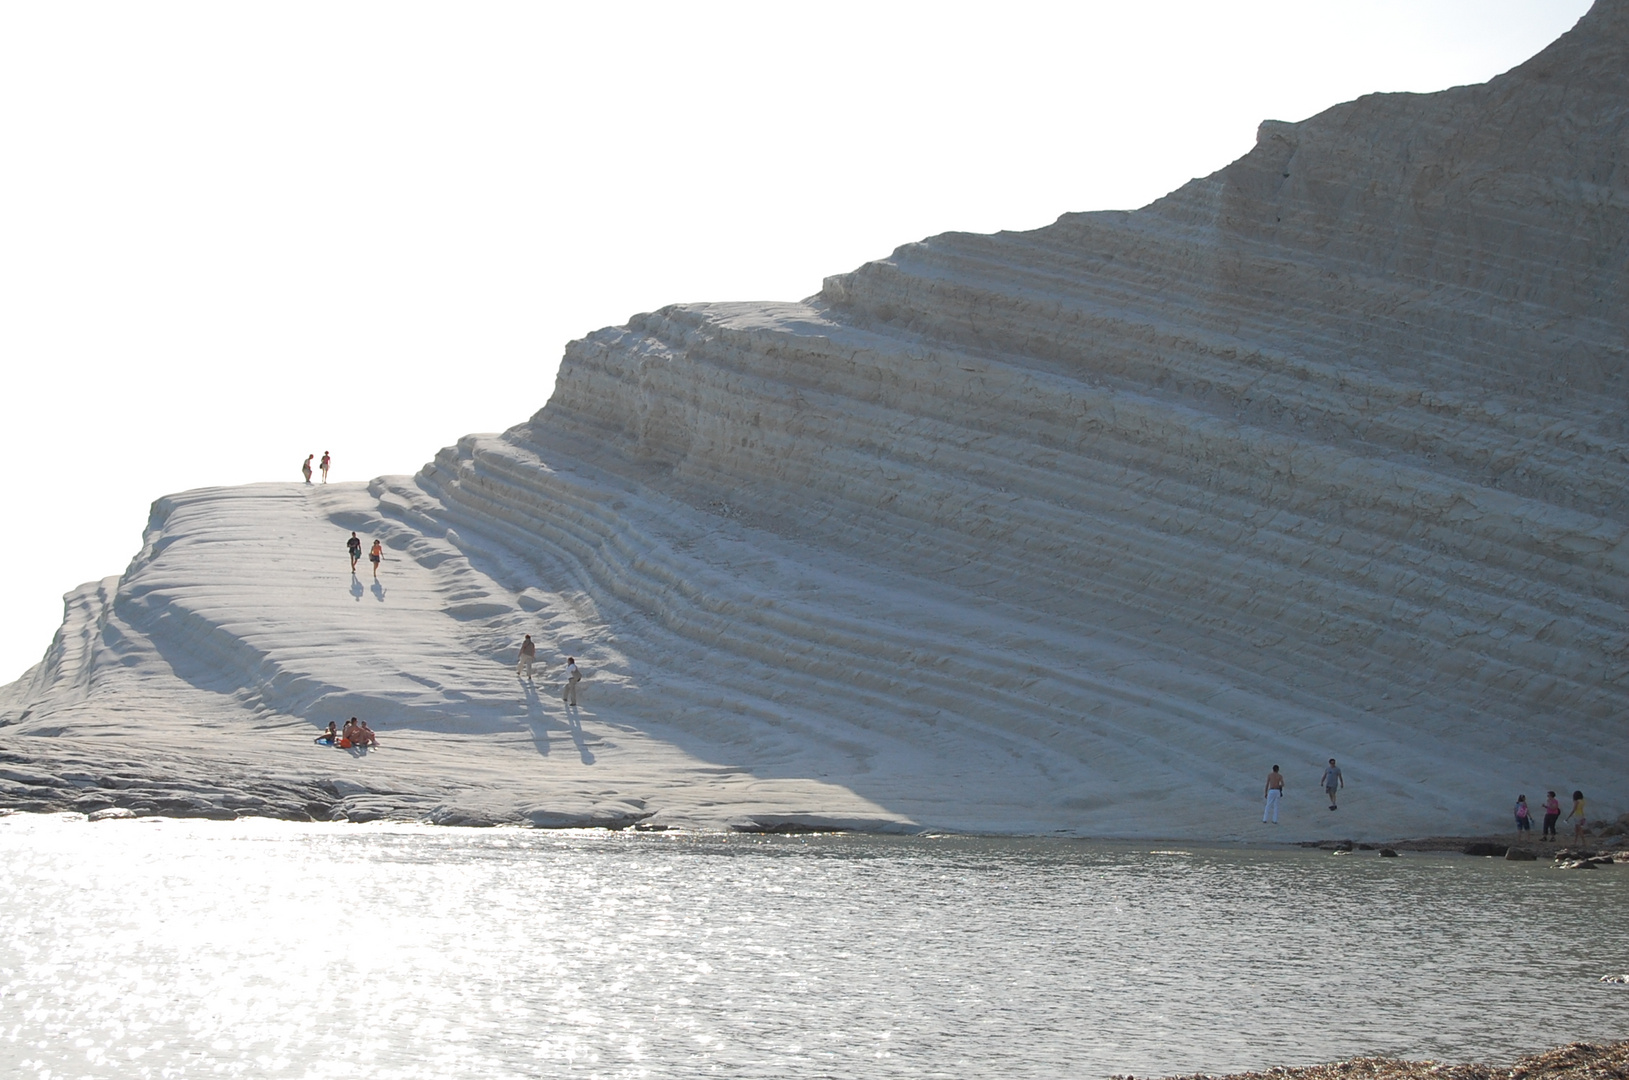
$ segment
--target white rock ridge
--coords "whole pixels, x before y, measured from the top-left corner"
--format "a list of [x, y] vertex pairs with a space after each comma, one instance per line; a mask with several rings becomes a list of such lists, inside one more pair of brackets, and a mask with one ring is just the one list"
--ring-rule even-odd
[[[938, 236], [840, 276], [806, 302], [676, 305], [571, 344], [548, 406], [501, 436], [468, 436], [418, 473], [357, 488], [272, 485], [190, 492], [157, 503], [144, 550], [124, 576], [77, 590], [46, 660], [0, 695], [0, 795], [16, 806], [102, 805], [363, 818], [401, 813], [446, 821], [964, 829], [1108, 836], [1260, 838], [1260, 787], [1272, 763], [1290, 776], [1278, 839], [1486, 832], [1505, 828], [1515, 795], [1584, 789], [1596, 814], [1629, 810], [1629, 691], [1629, 383], [1629, 0], [1601, 0], [1574, 30], [1529, 62], [1484, 85], [1360, 98], [1298, 124], [1265, 122], [1250, 154], [1137, 212], [1072, 214], [1036, 232]], [[355, 713], [380, 726], [386, 749], [366, 758], [311, 750], [312, 727]], [[389, 551], [380, 589], [350, 581], [341, 546], [353, 527]], [[516, 681], [513, 649], [529, 631], [549, 665], [536, 693]], [[585, 663], [582, 709], [568, 713], [555, 695], [565, 653]], [[1336, 815], [1313, 788], [1332, 755], [1349, 783]]]

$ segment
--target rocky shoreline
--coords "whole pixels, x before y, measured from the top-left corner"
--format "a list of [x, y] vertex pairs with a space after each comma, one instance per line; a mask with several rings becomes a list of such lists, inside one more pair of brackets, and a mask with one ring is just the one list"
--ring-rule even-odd
[[[436, 792], [381, 790], [341, 779], [318, 779], [218, 770], [206, 776], [155, 773], [145, 762], [106, 760], [93, 767], [83, 760], [48, 763], [0, 749], [0, 813], [81, 813], [94, 820], [149, 816], [219, 820], [255, 817], [302, 822], [364, 823], [383, 820], [460, 827], [590, 828], [664, 830], [673, 826], [646, 820], [657, 815], [639, 810], [498, 806], [474, 793], [452, 789]], [[1557, 865], [1582, 868], [1629, 862], [1621, 820], [1591, 835], [1593, 846], [1516, 844], [1498, 836], [1433, 836], [1372, 843], [1343, 840], [1304, 841], [1295, 846], [1343, 854], [1453, 853], [1528, 862], [1552, 856]], [[873, 828], [867, 823], [814, 814], [756, 814], [730, 820], [731, 831], [767, 833], [849, 832], [901, 832], [899, 828]]]
[[[1507, 1067], [1473, 1063], [1454, 1064], [1373, 1057], [1357, 1058], [1335, 1063], [1295, 1068], [1278, 1067], [1266, 1070], [1222, 1075], [1199, 1073], [1169, 1080], [1355, 1080], [1629, 1080], [1629, 1040], [1609, 1043], [1572, 1043], [1524, 1058]], [[1116, 1077], [1112, 1080], [1137, 1080], [1128, 1075]]]

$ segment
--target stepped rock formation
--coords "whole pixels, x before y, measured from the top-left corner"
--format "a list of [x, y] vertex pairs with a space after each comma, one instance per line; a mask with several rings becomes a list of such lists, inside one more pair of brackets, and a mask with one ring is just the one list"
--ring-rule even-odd
[[[415, 813], [435, 820], [913, 827], [1257, 838], [1262, 777], [1277, 762], [1291, 777], [1282, 835], [1379, 835], [1503, 829], [1516, 792], [1583, 787], [1598, 810], [1629, 810], [1626, 673], [1629, 669], [1629, 314], [1629, 1], [1601, 0], [1576, 28], [1529, 62], [1482, 86], [1364, 97], [1297, 124], [1266, 122], [1246, 156], [1139, 211], [1071, 214], [1035, 232], [938, 236], [830, 280], [807, 302], [676, 305], [571, 344], [547, 407], [503, 435], [466, 437], [414, 476], [325, 490], [284, 484], [186, 493], [156, 503], [146, 546], [125, 575], [78, 590], [47, 660], [0, 696], [0, 789], [13, 803], [134, 805], [345, 816]], [[581, 713], [518, 685], [510, 666], [521, 632], [587, 666]], [[380, 720], [386, 751], [361, 759], [310, 751], [311, 726], [360, 711]], [[392, 556], [380, 589], [333, 566], [349, 528], [383, 537]], [[1326, 758], [1339, 757], [1349, 783], [1337, 826], [1313, 788]]]

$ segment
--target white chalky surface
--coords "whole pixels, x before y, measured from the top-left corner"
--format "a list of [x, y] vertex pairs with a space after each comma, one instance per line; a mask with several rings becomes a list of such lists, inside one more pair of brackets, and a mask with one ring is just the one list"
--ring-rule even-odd
[[[316, 802], [318, 815], [717, 826], [747, 823], [1282, 840], [1492, 832], [1506, 828], [1515, 795], [1585, 789], [1596, 817], [1628, 811], [1629, 537], [1629, 276], [1629, 183], [1619, 134], [1629, 116], [1629, 3], [1603, 0], [1578, 28], [1525, 65], [1481, 87], [1364, 97], [1297, 124], [1264, 122], [1254, 151], [1135, 213], [1071, 214], [1035, 232], [937, 236], [829, 281], [806, 302], [675, 305], [571, 344], [548, 406], [506, 434], [465, 437], [417, 474], [353, 486], [264, 485], [183, 493], [158, 502], [145, 547], [126, 574], [70, 593], [63, 631], [42, 664], [0, 694], [0, 793], [15, 804], [65, 805], [76, 791], [192, 792], [216, 808], [234, 791], [262, 790], [271, 810]], [[365, 757], [311, 747], [316, 726], [356, 714], [376, 724], [384, 747]], [[379, 583], [349, 576], [342, 543], [351, 528], [388, 551]], [[1276, 762], [1290, 779], [1281, 826], [1259, 825], [1262, 778]], [[513, 676], [516, 646], [531, 632], [544, 660], [534, 693]], [[1314, 787], [1327, 757], [1339, 758], [1349, 786], [1332, 814]], [[557, 695], [566, 653], [583, 663], [582, 708], [568, 716]]]

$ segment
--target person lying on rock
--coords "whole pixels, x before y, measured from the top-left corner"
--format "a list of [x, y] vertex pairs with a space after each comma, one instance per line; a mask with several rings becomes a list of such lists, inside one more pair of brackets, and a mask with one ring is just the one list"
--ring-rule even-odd
[[338, 731], [336, 725], [333, 721], [329, 721], [326, 731], [319, 735], [314, 741], [317, 743], [325, 743], [330, 746], [334, 746], [339, 737]]

